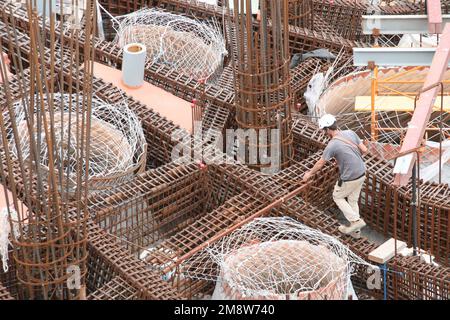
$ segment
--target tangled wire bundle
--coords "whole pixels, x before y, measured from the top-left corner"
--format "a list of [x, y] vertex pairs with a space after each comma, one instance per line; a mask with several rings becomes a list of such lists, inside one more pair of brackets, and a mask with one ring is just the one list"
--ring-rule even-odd
[[122, 49], [126, 44], [137, 42], [145, 44], [147, 48], [147, 57], [151, 63], [161, 62], [181, 73], [191, 76], [197, 80], [214, 81], [221, 72], [223, 65], [223, 59], [226, 54], [225, 42], [216, 21], [209, 23], [196, 21], [187, 17], [173, 14], [156, 9], [143, 9], [133, 13], [117, 18], [119, 24], [118, 31], [115, 41]]
[[191, 278], [217, 281], [216, 290], [213, 298], [228, 299], [268, 299], [272, 300], [287, 299], [297, 300], [334, 299], [347, 299], [350, 288], [350, 278], [353, 264], [367, 264], [336, 239], [313, 229], [307, 227], [290, 218], [259, 218], [219, 241], [187, 261], [185, 274]]
[[[53, 128], [54, 134], [53, 147], [58, 157], [57, 167], [62, 165], [65, 173], [68, 173], [69, 185], [71, 189], [76, 185], [76, 176], [80, 161], [83, 176], [87, 167], [92, 191], [103, 189], [125, 178], [129, 177], [145, 166], [146, 154], [146, 141], [140, 121], [134, 113], [130, 110], [126, 104], [108, 104], [97, 98], [93, 98], [92, 105], [89, 162], [88, 167], [86, 158], [80, 156], [82, 145], [86, 145], [86, 134], [82, 135], [82, 118], [81, 107], [83, 96], [54, 94], [53, 100]], [[9, 134], [13, 153], [17, 156], [19, 149], [24, 160], [31, 159], [30, 136], [27, 123], [31, 113], [26, 113], [22, 103], [18, 102], [15, 106], [15, 119], [18, 130], [19, 146], [15, 146], [12, 129]], [[49, 147], [46, 142], [46, 138], [42, 119], [37, 122], [37, 106], [34, 108], [32, 134], [35, 142], [39, 141], [37, 148], [39, 156], [39, 163], [44, 169], [49, 170]], [[51, 118], [49, 110], [44, 114], [49, 124]], [[48, 99], [44, 99], [44, 104], [48, 110], [49, 106]]]

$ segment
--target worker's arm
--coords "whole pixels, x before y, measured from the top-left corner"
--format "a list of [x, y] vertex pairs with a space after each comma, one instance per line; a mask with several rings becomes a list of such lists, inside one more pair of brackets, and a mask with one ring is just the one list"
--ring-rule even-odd
[[318, 160], [314, 166], [310, 171], [306, 172], [303, 178], [303, 181], [306, 182], [317, 172], [326, 164], [326, 160], [322, 158], [319, 160]]
[[364, 143], [360, 143], [358, 146], [362, 154], [364, 155], [368, 153], [368, 149], [366, 145]]

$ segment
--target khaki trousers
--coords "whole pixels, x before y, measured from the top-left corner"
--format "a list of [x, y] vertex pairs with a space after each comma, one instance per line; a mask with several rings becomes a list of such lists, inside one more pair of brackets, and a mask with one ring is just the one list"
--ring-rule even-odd
[[363, 184], [365, 180], [365, 175], [359, 179], [353, 181], [343, 182], [341, 187], [338, 186], [338, 182], [336, 183], [333, 194], [333, 198], [335, 202], [346, 218], [350, 222], [354, 222], [360, 220], [359, 208], [358, 203]]

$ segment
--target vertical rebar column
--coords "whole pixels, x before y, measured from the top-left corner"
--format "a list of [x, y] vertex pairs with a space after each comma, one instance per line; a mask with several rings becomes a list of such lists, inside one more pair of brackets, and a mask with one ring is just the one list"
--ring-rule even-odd
[[[256, 19], [254, 14], [245, 14], [251, 11], [252, 0], [229, 0], [228, 5], [233, 1], [235, 9], [228, 14], [227, 29], [232, 45], [232, 63], [234, 71], [234, 76], [236, 119], [238, 126], [246, 132], [243, 136], [238, 135], [240, 151], [245, 147], [245, 163], [251, 167], [262, 171], [275, 168], [282, 169], [288, 166], [293, 158], [292, 135], [290, 127], [291, 119], [291, 96], [289, 66], [288, 18], [289, 14], [288, 0], [279, 0], [275, 1], [265, 0], [260, 1], [260, 19]], [[242, 155], [239, 160], [244, 161]]]

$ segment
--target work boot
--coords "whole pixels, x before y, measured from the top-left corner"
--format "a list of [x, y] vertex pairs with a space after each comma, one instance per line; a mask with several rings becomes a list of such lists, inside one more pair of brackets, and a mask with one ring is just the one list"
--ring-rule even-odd
[[350, 234], [356, 231], [361, 229], [367, 225], [363, 219], [358, 219], [360, 220], [351, 223], [349, 227], [342, 225], [338, 227], [339, 231], [345, 234]]

